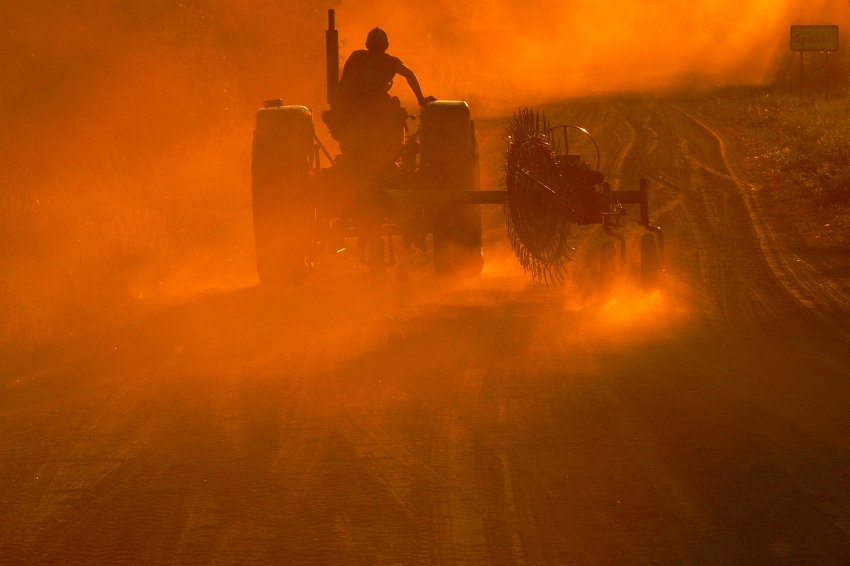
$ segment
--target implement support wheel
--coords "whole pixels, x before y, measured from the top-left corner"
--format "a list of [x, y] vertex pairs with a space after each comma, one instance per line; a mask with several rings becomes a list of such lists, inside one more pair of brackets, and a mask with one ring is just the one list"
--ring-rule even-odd
[[641, 284], [644, 289], [651, 289], [656, 287], [658, 282], [658, 273], [659, 269], [658, 252], [656, 239], [654, 235], [650, 233], [645, 233], [641, 239]]
[[607, 241], [602, 244], [600, 262], [600, 290], [605, 294], [609, 293], [612, 289], [616, 276], [616, 249], [614, 243]]

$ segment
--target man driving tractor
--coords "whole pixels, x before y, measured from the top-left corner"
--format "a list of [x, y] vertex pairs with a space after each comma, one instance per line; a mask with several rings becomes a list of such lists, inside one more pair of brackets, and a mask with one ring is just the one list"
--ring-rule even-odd
[[386, 53], [389, 46], [387, 34], [378, 27], [369, 32], [365, 45], [367, 49], [354, 51], [345, 62], [335, 99], [331, 101], [331, 110], [324, 113], [323, 118], [333, 136], [339, 143], [344, 160], [357, 164], [358, 168], [377, 174], [397, 157], [403, 145], [405, 125], [408, 116], [397, 97], [390, 96], [389, 92], [396, 74], [404, 77], [415, 95], [420, 107], [437, 99], [431, 96], [424, 96], [415, 74], [397, 58]]

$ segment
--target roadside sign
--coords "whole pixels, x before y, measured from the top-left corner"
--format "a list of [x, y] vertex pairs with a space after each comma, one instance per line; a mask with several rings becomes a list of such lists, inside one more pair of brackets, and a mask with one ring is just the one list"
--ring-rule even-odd
[[836, 25], [820, 25], [816, 26], [804, 25], [791, 25], [791, 51], [838, 51], [838, 35], [839, 27]]

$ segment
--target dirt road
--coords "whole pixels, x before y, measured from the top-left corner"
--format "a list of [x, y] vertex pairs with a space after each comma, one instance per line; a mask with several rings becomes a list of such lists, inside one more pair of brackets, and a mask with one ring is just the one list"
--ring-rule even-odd
[[[417, 258], [384, 295], [370, 290], [346, 254], [327, 257], [306, 287], [273, 297], [254, 287], [204, 298], [44, 351], [3, 371], [0, 389], [0, 564], [180, 563], [267, 564], [729, 564], [850, 562], [850, 332], [848, 288], [791, 253], [760, 210], [758, 190], [737, 162], [733, 137], [688, 106], [663, 102], [591, 100], [547, 109], [550, 119], [587, 125], [603, 149], [602, 170], [624, 189], [650, 177], [653, 219], [666, 230], [669, 273], [660, 292], [642, 293], [633, 286], [640, 229], [629, 222], [630, 263], [613, 298], [600, 299], [591, 285], [603, 236], [597, 229], [577, 233], [578, 258], [567, 285], [550, 289], [531, 283], [510, 257], [498, 211], [488, 212], [487, 265], [483, 279], [467, 288], [443, 289]], [[479, 122], [486, 183], [495, 183], [504, 121]]]

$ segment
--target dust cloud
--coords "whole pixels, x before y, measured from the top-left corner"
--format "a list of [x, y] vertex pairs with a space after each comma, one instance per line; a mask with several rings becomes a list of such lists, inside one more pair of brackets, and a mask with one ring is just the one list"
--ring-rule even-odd
[[34, 345], [52, 336], [73, 334], [117, 305], [176, 296], [213, 287], [241, 286], [254, 281], [250, 211], [250, 147], [253, 113], [263, 99], [277, 97], [311, 104], [322, 90], [323, 39], [324, 3], [242, 2], [149, 0], [141, 2], [91, 0], [71, 3], [39, 0], [24, 3], [6, 2], [0, 5], [0, 179], [0, 344]]
[[[261, 3], [233, 0], [83, 0], [75, 2], [37, 0], [0, 4], [0, 344], [27, 348], [57, 336], [71, 335], [121, 306], [163, 300], [209, 289], [238, 287], [255, 284], [250, 204], [250, 144], [254, 112], [264, 99], [282, 98], [286, 104], [304, 104], [318, 111], [324, 107], [324, 33], [327, 7], [337, 8], [343, 56], [360, 47], [368, 29], [378, 24], [390, 32], [391, 50], [419, 74], [427, 94], [469, 100], [478, 117], [517, 106], [595, 93], [769, 81], [783, 70], [789, 23], [847, 23], [846, 5], [822, 2], [667, 1], [639, 5], [629, 2], [479, 0], [349, 1], [276, 0]], [[407, 87], [396, 86], [411, 108]]]
[[426, 87], [440, 97], [474, 100], [478, 112], [503, 112], [520, 104], [535, 104], [568, 97], [624, 91], [657, 91], [671, 88], [694, 90], [729, 84], [757, 84], [771, 81], [784, 72], [788, 62], [788, 25], [827, 22], [846, 25], [850, 9], [840, 2], [699, 0], [639, 3], [623, 0], [596, 1], [584, 0], [523, 2], [518, 0], [413, 1], [409, 2], [351, 0], [342, 4], [339, 11], [348, 49], [360, 48], [360, 40], [373, 25], [382, 25], [390, 35], [391, 50], [419, 73]]

